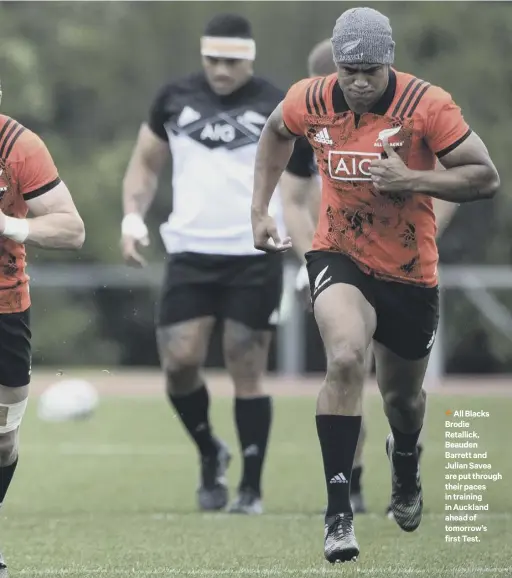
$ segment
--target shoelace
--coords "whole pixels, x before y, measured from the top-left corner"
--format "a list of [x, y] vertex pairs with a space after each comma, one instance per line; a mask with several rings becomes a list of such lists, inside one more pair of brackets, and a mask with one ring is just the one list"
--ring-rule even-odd
[[335, 538], [340, 539], [345, 538], [347, 534], [351, 532], [352, 526], [352, 521], [349, 516], [343, 515], [338, 515], [333, 523], [334, 529], [333, 533], [334, 533]]

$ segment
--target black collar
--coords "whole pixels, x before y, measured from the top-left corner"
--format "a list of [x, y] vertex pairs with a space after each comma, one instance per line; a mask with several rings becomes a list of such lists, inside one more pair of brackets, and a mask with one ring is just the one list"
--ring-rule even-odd
[[[380, 98], [368, 112], [381, 116], [385, 115], [391, 104], [395, 96], [397, 80], [395, 72], [390, 68], [388, 84], [386, 90]], [[342, 90], [337, 80], [334, 84], [332, 96], [332, 100], [334, 112], [337, 114], [349, 111], [350, 109], [346, 101]]]
[[227, 105], [232, 106], [237, 105], [254, 95], [258, 87], [258, 80], [253, 76], [251, 76], [246, 83], [241, 86], [233, 92], [226, 95], [220, 95], [214, 92], [207, 80], [206, 76], [203, 71], [202, 78], [206, 90], [211, 94], [209, 95], [223, 105]]

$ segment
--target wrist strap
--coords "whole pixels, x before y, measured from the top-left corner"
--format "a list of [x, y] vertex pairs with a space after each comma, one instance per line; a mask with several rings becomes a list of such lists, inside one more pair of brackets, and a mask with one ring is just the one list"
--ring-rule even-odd
[[131, 237], [139, 241], [147, 237], [148, 235], [148, 230], [142, 218], [139, 214], [135, 213], [130, 213], [125, 215], [122, 221], [121, 227], [121, 231], [123, 236]]
[[19, 243], [24, 243], [29, 234], [29, 225], [27, 219], [22, 219], [5, 216], [5, 226], [2, 235], [10, 238], [15, 241]]

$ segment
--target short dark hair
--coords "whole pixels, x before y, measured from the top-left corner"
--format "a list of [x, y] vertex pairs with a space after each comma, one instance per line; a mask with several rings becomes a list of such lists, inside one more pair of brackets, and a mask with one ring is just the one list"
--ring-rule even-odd
[[243, 38], [248, 39], [252, 39], [252, 30], [250, 22], [243, 16], [227, 13], [229, 14], [219, 14], [213, 17], [208, 23], [205, 28], [204, 33], [205, 36], [220, 37]]
[[336, 66], [334, 62], [331, 43], [330, 39], [326, 39], [315, 45], [308, 56], [308, 72], [310, 76], [327, 76], [336, 72]]

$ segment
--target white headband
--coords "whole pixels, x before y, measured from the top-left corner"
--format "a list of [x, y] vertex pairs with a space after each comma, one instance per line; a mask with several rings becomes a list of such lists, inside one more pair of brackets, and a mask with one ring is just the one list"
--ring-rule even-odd
[[203, 36], [201, 39], [201, 55], [216, 58], [255, 60], [256, 52], [256, 47], [254, 39], [226, 37], [219, 37]]

